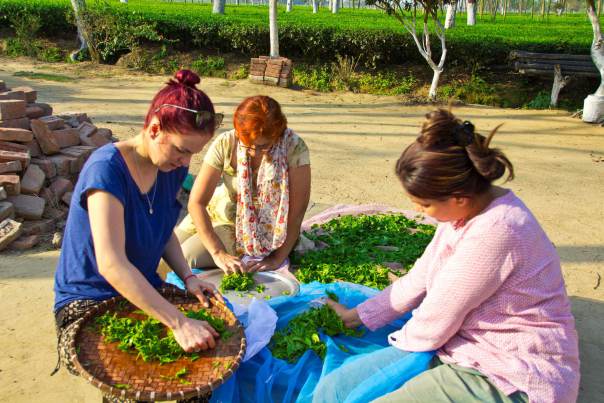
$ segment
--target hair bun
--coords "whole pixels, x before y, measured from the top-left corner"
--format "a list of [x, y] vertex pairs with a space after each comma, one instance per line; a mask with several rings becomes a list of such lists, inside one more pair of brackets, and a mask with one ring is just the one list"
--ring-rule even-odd
[[190, 70], [183, 69], [177, 72], [174, 77], [180, 84], [190, 87], [195, 88], [196, 84], [200, 83], [200, 78], [197, 74]]

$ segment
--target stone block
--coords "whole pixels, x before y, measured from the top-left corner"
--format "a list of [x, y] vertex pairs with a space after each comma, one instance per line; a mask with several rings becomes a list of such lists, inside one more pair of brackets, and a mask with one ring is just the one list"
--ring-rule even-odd
[[14, 250], [28, 250], [32, 248], [38, 244], [40, 239], [39, 235], [23, 235], [11, 243], [10, 248]]
[[71, 200], [73, 193], [74, 192], [69, 191], [64, 194], [61, 199], [67, 206], [70, 206]]
[[14, 216], [14, 212], [15, 212], [13, 204], [9, 202], [5, 201], [0, 201], [0, 222], [1, 222], [8, 218], [13, 218]]
[[51, 116], [53, 113], [53, 109], [49, 104], [45, 103], [30, 103], [27, 105], [32, 106], [36, 106], [40, 108], [44, 111], [44, 115], [42, 116]]
[[8, 174], [10, 175], [0, 175], [0, 186], [4, 187], [4, 188], [9, 196], [13, 195], [17, 195], [21, 194], [20, 179], [18, 175]]
[[35, 137], [39, 144], [43, 153], [47, 155], [57, 154], [60, 150], [59, 145], [52, 134], [52, 133], [44, 122], [36, 119], [31, 120], [31, 127]]
[[59, 200], [54, 193], [48, 187], [44, 188], [40, 191], [39, 196], [43, 198], [46, 202], [47, 209], [51, 207], [54, 208], [58, 208], [59, 206]]
[[65, 121], [59, 117], [57, 116], [44, 116], [38, 119], [46, 124], [50, 130], [55, 130], [62, 129], [65, 125]]
[[10, 142], [0, 141], [0, 150], [5, 151], [19, 152], [24, 153], [28, 153], [30, 152], [29, 148], [25, 145], [23, 144]]
[[58, 199], [62, 199], [65, 193], [73, 191], [74, 186], [72, 182], [68, 179], [63, 177], [58, 177], [50, 184], [50, 189]]
[[8, 196], [8, 195], [6, 191], [3, 186], [0, 186], [0, 201], [5, 200]]
[[62, 150], [61, 153], [75, 159], [75, 161], [71, 162], [70, 169], [70, 173], [79, 173], [81, 170], [85, 162], [91, 153], [90, 147], [72, 146]]
[[71, 164], [78, 159], [65, 155], [53, 155], [46, 158], [51, 161], [55, 166], [56, 170], [56, 175], [64, 176], [68, 176], [71, 172]]
[[45, 115], [45, 110], [42, 108], [38, 106], [34, 105], [28, 105], [26, 108], [26, 116], [31, 119], [35, 119], [37, 118], [44, 117]]
[[70, 126], [75, 128], [79, 127], [81, 123], [87, 122], [91, 123], [91, 122], [86, 113], [76, 112], [68, 112], [56, 115], [61, 118]]
[[25, 143], [32, 141], [34, 137], [32, 132], [33, 131], [19, 128], [0, 128], [0, 141], [18, 142]]
[[68, 210], [66, 209], [57, 208], [53, 207], [47, 207], [44, 213], [43, 217], [48, 219], [52, 219], [56, 222], [63, 220], [67, 217]]
[[52, 178], [56, 176], [57, 174], [57, 170], [56, 166], [51, 160], [45, 159], [32, 158], [31, 163], [37, 165], [44, 173], [47, 179], [48, 178]]
[[28, 147], [30, 154], [31, 158], [36, 158], [42, 156], [42, 152], [38, 142], [35, 139], [30, 142], [23, 144]]
[[20, 161], [22, 168], [26, 168], [29, 164], [31, 157], [29, 152], [24, 152], [8, 151], [0, 150], [0, 163], [5, 162], [16, 161]]
[[0, 127], [7, 128], [18, 128], [25, 129], [29, 130], [31, 128], [30, 123], [30, 119], [26, 117], [21, 117], [23, 118], [15, 119], [0, 120]]
[[32, 103], [36, 102], [37, 98], [37, 91], [30, 87], [26, 86], [21, 86], [19, 87], [15, 87], [11, 90], [16, 91], [21, 91], [24, 93], [25, 97], [25, 101], [29, 103]]
[[20, 161], [10, 161], [6, 162], [0, 162], [0, 174], [11, 173], [19, 172], [22, 171], [22, 165]]
[[46, 203], [44, 199], [40, 197], [31, 195], [25, 195], [21, 194], [16, 196], [10, 196], [7, 200], [13, 204], [15, 208], [15, 212], [17, 216], [25, 219], [36, 220], [41, 219], [43, 214]]
[[113, 134], [111, 130], [107, 128], [98, 128], [96, 133], [107, 139], [111, 141], [113, 136]]
[[55, 130], [52, 132], [57, 142], [61, 148], [64, 148], [79, 145], [81, 141], [80, 140], [80, 135], [78, 130], [74, 128], [69, 128], [67, 129]]
[[0, 251], [4, 249], [20, 236], [22, 231], [22, 224], [18, 222], [11, 219], [6, 219], [0, 223]]
[[55, 220], [51, 219], [41, 219], [43, 220], [27, 221], [23, 221], [22, 229], [23, 235], [37, 235], [49, 233], [53, 232], [55, 228]]
[[18, 119], [26, 116], [26, 102], [22, 100], [0, 100], [0, 120], [4, 121], [9, 120]]
[[42, 169], [38, 165], [30, 164], [26, 171], [21, 179], [21, 192], [25, 194], [38, 194], [43, 187], [46, 176]]
[[77, 129], [79, 130], [80, 136], [89, 137], [96, 133], [98, 129], [97, 128], [96, 126], [88, 122], [84, 122], [80, 124]]

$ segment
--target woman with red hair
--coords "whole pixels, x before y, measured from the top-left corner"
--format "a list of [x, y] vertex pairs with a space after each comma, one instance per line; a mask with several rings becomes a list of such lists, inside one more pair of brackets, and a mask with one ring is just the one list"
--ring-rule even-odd
[[205, 156], [203, 164], [192, 190], [188, 206], [189, 214], [176, 230], [190, 267], [218, 267], [227, 273], [273, 270], [286, 265], [288, 256], [298, 239], [302, 221], [310, 196], [310, 164], [308, 148], [302, 139], [290, 129], [277, 101], [267, 96], [253, 96], [244, 100], [237, 108], [234, 117], [234, 130], [221, 134], [213, 143]]
[[156, 289], [164, 284], [156, 271], [161, 257], [183, 279], [188, 290], [207, 306], [207, 298], [204, 293], [212, 294], [221, 299], [220, 295], [211, 284], [203, 282], [193, 275], [174, 233], [174, 228], [182, 206], [177, 200], [177, 194], [187, 174], [189, 162], [193, 154], [199, 152], [211, 138], [222, 117], [214, 112], [213, 104], [205, 93], [196, 88], [200, 78], [191, 71], [181, 70], [155, 96], [148, 111], [143, 129], [136, 137], [101, 147], [91, 155], [81, 172], [73, 194], [65, 231], [61, 254], [55, 275], [55, 302], [54, 309], [58, 338], [59, 361], [57, 368], [63, 363], [71, 373], [76, 373], [68, 357], [67, 347], [74, 336], [74, 323], [90, 309], [104, 300], [120, 295], [170, 328], [180, 346], [187, 351], [197, 351], [214, 347], [217, 334], [208, 323], [188, 318], [174, 306], [160, 295]]

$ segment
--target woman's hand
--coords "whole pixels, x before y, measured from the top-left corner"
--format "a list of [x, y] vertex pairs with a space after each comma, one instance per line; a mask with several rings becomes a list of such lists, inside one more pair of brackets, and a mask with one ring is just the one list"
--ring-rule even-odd
[[208, 349], [214, 348], [216, 344], [214, 339], [219, 337], [219, 334], [206, 322], [188, 318], [183, 315], [176, 327], [172, 329], [174, 337], [180, 346], [187, 352], [196, 352]]
[[189, 276], [185, 282], [185, 286], [188, 292], [196, 296], [205, 308], [209, 307], [209, 303], [206, 294], [214, 297], [221, 302], [224, 303], [224, 300], [222, 296], [213, 284], [201, 280], [196, 276]]
[[227, 274], [236, 273], [242, 273], [248, 271], [247, 268], [238, 257], [233, 256], [224, 251], [222, 251], [212, 256], [215, 264]]
[[347, 328], [355, 328], [363, 324], [359, 316], [356, 308], [349, 309], [343, 305], [336, 302], [330, 299], [327, 299], [326, 302], [336, 313], [342, 320]]
[[285, 259], [282, 259], [272, 254], [259, 261], [248, 264], [247, 271], [250, 272], [254, 272], [275, 270], [279, 268]]

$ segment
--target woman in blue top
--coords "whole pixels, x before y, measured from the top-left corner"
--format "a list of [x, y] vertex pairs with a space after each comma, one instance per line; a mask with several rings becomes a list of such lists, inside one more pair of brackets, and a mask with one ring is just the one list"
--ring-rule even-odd
[[177, 200], [177, 194], [186, 175], [191, 157], [203, 148], [222, 121], [222, 115], [215, 113], [213, 104], [206, 94], [195, 87], [200, 80], [197, 75], [187, 70], [181, 70], [155, 96], [148, 111], [143, 129], [137, 137], [104, 146], [93, 153], [83, 168], [73, 194], [61, 254], [55, 276], [55, 303], [54, 308], [59, 342], [59, 367], [61, 362], [74, 374], [73, 368], [67, 357], [65, 346], [73, 336], [73, 323], [93, 306], [103, 300], [120, 295], [164, 324], [172, 330], [176, 340], [185, 351], [197, 351], [214, 347], [217, 333], [207, 322], [187, 318], [156, 291], [163, 282], [156, 272], [161, 257], [184, 280], [187, 289], [207, 306], [206, 293], [222, 299], [214, 287], [193, 275], [184, 257], [179, 243], [173, 231], [182, 206]]

